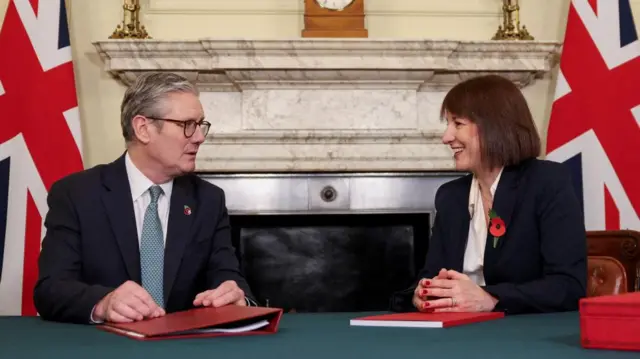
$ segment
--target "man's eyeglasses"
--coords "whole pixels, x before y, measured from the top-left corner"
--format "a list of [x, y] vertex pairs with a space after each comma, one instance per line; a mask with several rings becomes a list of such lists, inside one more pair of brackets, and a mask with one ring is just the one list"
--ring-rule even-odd
[[172, 119], [161, 118], [147, 117], [148, 119], [160, 121], [164, 121], [171, 122], [183, 127], [185, 137], [189, 138], [193, 136], [197, 127], [199, 126], [202, 134], [206, 137], [208, 133], [211, 126], [209, 122], [202, 120], [198, 122], [194, 120], [181, 121]]

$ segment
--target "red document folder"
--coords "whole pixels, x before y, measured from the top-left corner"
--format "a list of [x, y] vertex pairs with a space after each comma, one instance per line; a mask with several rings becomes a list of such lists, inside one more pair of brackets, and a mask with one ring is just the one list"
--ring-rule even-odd
[[640, 351], [640, 292], [632, 292], [623, 294], [583, 298], [580, 302], [580, 319], [581, 343], [584, 348], [599, 349], [631, 350]]
[[368, 326], [391, 327], [437, 328], [443, 328], [468, 324], [498, 319], [504, 317], [504, 313], [500, 312], [483, 312], [479, 313], [469, 312], [456, 312], [434, 313], [413, 312], [411, 313], [396, 313], [371, 316], [356, 318], [350, 321], [350, 326]]
[[[180, 312], [170, 313], [162, 317], [130, 323], [108, 323], [97, 327], [100, 329], [122, 335], [139, 340], [158, 340], [184, 338], [195, 338], [225, 336], [256, 335], [272, 334], [277, 332], [283, 310], [279, 308], [247, 307], [230, 305], [219, 308], [207, 307], [201, 307]], [[251, 325], [260, 327], [252, 330]]]

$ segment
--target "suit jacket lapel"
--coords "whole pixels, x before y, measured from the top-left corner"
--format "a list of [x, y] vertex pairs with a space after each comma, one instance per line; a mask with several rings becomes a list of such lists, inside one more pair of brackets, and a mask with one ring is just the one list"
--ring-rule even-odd
[[190, 231], [193, 220], [197, 213], [197, 210], [192, 185], [188, 178], [184, 177], [175, 178], [170, 203], [170, 208], [165, 251], [164, 274], [164, 294], [165, 304], [168, 300], [168, 297], [174, 283], [177, 273], [184, 251], [186, 245], [192, 237]]
[[103, 182], [105, 189], [102, 195], [102, 201], [104, 206], [123, 259], [128, 274], [131, 279], [137, 283], [141, 283], [139, 248], [132, 197], [124, 160], [124, 156], [122, 156], [112, 164], [107, 165], [104, 171]]
[[504, 221], [506, 230], [503, 236], [499, 237], [495, 249], [493, 245], [494, 236], [490, 232], [490, 226], [487, 227], [487, 241], [485, 249], [485, 263], [496, 263], [500, 250], [509, 237], [509, 230], [511, 222], [518, 196], [518, 189], [520, 177], [522, 170], [522, 166], [509, 166], [504, 169], [493, 200], [493, 208], [497, 215]]
[[452, 254], [454, 257], [455, 268], [451, 268], [461, 273], [463, 271], [464, 257], [468, 240], [469, 229], [471, 216], [469, 212], [469, 193], [472, 180], [472, 176], [467, 176], [459, 191], [455, 191], [456, 195], [453, 199], [454, 203], [451, 204], [452, 212], [450, 215], [453, 221], [450, 226]]

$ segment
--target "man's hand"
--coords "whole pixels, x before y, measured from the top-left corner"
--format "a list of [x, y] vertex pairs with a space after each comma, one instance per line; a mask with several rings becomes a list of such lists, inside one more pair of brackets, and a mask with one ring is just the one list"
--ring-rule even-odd
[[132, 281], [127, 281], [106, 296], [95, 306], [94, 317], [97, 321], [122, 322], [130, 322], [159, 317], [165, 315], [164, 309], [158, 306], [148, 292], [138, 284]]
[[195, 298], [193, 304], [196, 306], [208, 306], [219, 307], [231, 304], [242, 306], [246, 306], [244, 291], [238, 287], [237, 282], [229, 280], [224, 282], [219, 286], [217, 288], [199, 293]]

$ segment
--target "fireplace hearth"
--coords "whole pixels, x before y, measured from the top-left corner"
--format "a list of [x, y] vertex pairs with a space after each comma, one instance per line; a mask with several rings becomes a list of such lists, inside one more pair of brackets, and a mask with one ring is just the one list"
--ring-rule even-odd
[[203, 175], [206, 179], [225, 190], [232, 228], [232, 239], [244, 272], [254, 293], [261, 304], [281, 308], [288, 312], [326, 312], [387, 310], [391, 293], [407, 287], [424, 263], [434, 211], [433, 202], [437, 188], [443, 183], [460, 175], [456, 173], [424, 173], [338, 174], [315, 173], [311, 174], [225, 175]]

